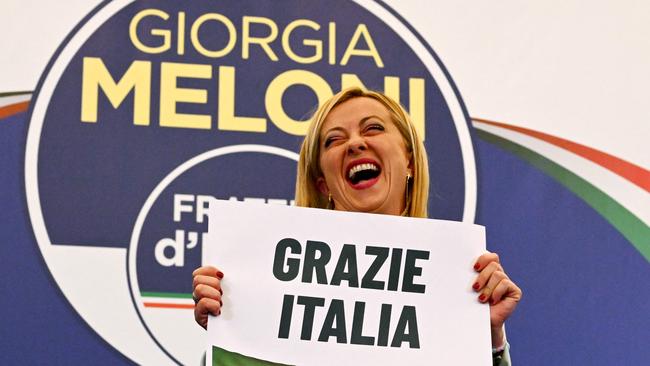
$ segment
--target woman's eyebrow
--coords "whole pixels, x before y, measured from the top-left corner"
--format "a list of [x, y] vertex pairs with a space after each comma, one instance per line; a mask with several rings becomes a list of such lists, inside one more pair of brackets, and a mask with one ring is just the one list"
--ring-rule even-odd
[[327, 130], [323, 131], [322, 130], [321, 136], [324, 136], [331, 132], [336, 131], [340, 131], [344, 132], [344, 128], [340, 127], [336, 126], [338, 127], [333, 127]]
[[[372, 119], [377, 119], [383, 122], [385, 121], [380, 117], [376, 115], [370, 115], [360, 119], [358, 124], [361, 125]], [[321, 136], [324, 136], [331, 132], [336, 131], [340, 131], [345, 132], [345, 128], [338, 126], [325, 130], [321, 131]]]
[[383, 122], [385, 121], [380, 117], [376, 115], [371, 115], [363, 118], [359, 121], [359, 125], [361, 125], [368, 121], [368, 120], [373, 119], [377, 119]]

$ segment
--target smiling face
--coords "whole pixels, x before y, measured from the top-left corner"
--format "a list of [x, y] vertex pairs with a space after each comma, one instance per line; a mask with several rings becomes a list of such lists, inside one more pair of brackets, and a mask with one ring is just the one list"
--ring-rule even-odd
[[320, 150], [319, 161], [320, 169], [323, 175], [316, 182], [320, 191], [326, 195], [331, 194], [335, 209], [346, 211], [368, 212], [397, 215], [401, 214], [405, 206], [406, 176], [411, 173], [411, 155], [407, 150], [403, 137], [395, 125], [387, 108], [377, 100], [366, 97], [357, 97], [346, 101], [332, 109], [323, 122], [319, 138]]

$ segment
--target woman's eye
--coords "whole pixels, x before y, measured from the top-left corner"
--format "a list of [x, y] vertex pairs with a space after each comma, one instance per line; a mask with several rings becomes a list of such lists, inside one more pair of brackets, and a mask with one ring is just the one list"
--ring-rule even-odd
[[330, 146], [336, 139], [335, 137], [330, 137], [326, 138], [326, 139], [324, 143], [324, 147], [326, 148]]
[[371, 131], [373, 130], [378, 131], [384, 131], [385, 129], [383, 125], [377, 124], [370, 124], [366, 129], [366, 130]]

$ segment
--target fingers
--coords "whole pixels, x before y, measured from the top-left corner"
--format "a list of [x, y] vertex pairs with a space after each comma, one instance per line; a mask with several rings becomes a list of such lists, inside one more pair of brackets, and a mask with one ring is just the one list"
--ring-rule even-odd
[[500, 263], [499, 256], [495, 253], [487, 252], [479, 257], [475, 263], [474, 268], [475, 270], [480, 272], [483, 269], [489, 264], [493, 262]]
[[[501, 265], [497, 254], [488, 252], [480, 256], [474, 265], [474, 269], [479, 272], [475, 282], [472, 287], [475, 291], [480, 292], [478, 300], [483, 303], [488, 302], [495, 304], [500, 300], [506, 292], [509, 285], [515, 285], [510, 280]], [[495, 294], [498, 289], [499, 292]]]
[[193, 277], [199, 275], [203, 275], [207, 276], [216, 277], [220, 279], [224, 276], [222, 272], [217, 268], [212, 266], [202, 266], [195, 270], [192, 274]]
[[[491, 262], [483, 267], [476, 279], [472, 287], [476, 291], [480, 291], [488, 297], [498, 282], [505, 277], [507, 278], [501, 266], [498, 262]], [[493, 275], [495, 278], [493, 279]]]
[[[504, 272], [502, 267], [497, 263], [493, 262], [484, 269], [479, 276], [479, 283], [485, 283], [485, 285], [481, 287], [481, 293], [479, 296], [479, 301], [486, 302], [490, 299], [498, 285], [505, 280], [509, 280], [508, 276]], [[489, 271], [488, 275], [485, 273]]]
[[207, 329], [208, 315], [210, 314], [215, 316], [220, 314], [222, 304], [220, 300], [218, 301], [212, 298], [204, 297], [195, 305], [194, 311], [195, 321], [205, 329]]
[[200, 302], [203, 298], [211, 299], [222, 302], [221, 296], [223, 292], [220, 288], [214, 287], [204, 284], [198, 284], [195, 288], [192, 294], [196, 303]]
[[211, 266], [205, 266], [199, 268], [193, 272], [193, 298], [196, 304], [205, 296], [208, 296], [214, 299], [217, 299], [214, 292], [204, 288], [198, 291], [196, 290], [200, 286], [205, 286], [216, 289], [219, 293], [223, 293], [221, 286], [221, 279], [225, 276], [222, 272], [216, 268]]
[[195, 291], [198, 286], [202, 285], [214, 288], [218, 290], [222, 290], [221, 287], [221, 281], [219, 278], [201, 275], [200, 275], [193, 277], [193, 288]]
[[496, 304], [500, 301], [505, 298], [511, 298], [517, 301], [521, 300], [522, 292], [508, 277], [498, 283], [492, 292], [491, 297], [491, 303], [492, 305]]
[[221, 280], [224, 276], [223, 272], [212, 266], [205, 266], [197, 269], [193, 272], [193, 290], [192, 295], [195, 303], [194, 314], [196, 322], [203, 327], [207, 329], [208, 315], [212, 315], [216, 316], [220, 314], [223, 303], [222, 298], [223, 291], [221, 287]]
[[[522, 296], [522, 290], [508, 277], [500, 263], [499, 257], [494, 253], [485, 253], [478, 258], [475, 264], [474, 269], [479, 273], [472, 287], [474, 291], [479, 292], [478, 301], [482, 303], [490, 303], [490, 323], [493, 331], [501, 329], [504, 323], [514, 311]], [[502, 337], [492, 338], [495, 339], [501, 339]]]

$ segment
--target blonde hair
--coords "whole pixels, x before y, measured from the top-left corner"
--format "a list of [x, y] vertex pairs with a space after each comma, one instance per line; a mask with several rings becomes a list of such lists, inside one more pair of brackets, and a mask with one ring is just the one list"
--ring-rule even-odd
[[411, 217], [427, 217], [427, 210], [429, 187], [429, 180], [428, 163], [425, 148], [408, 114], [400, 104], [382, 93], [362, 89], [358, 87], [352, 87], [339, 92], [323, 104], [315, 113], [301, 147], [296, 182], [296, 205], [304, 207], [327, 208], [329, 204], [328, 198], [319, 191], [316, 182], [323, 175], [319, 165], [320, 151], [320, 133], [324, 120], [335, 107], [353, 98], [362, 97], [371, 98], [378, 101], [387, 108], [395, 125], [403, 137], [407, 149], [411, 154], [412, 178], [410, 183], [406, 186], [407, 194], [406, 208], [404, 215]]

